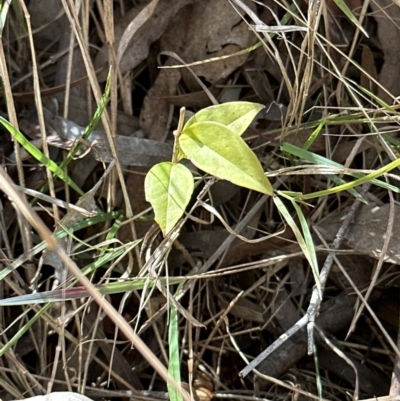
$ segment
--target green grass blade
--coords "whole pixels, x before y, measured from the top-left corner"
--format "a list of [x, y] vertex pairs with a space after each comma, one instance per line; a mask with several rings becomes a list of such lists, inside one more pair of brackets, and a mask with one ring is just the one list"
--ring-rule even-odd
[[[95, 271], [102, 266], [116, 259], [124, 253], [126, 247], [122, 247], [118, 249], [112, 249], [99, 256], [96, 260], [83, 268], [82, 267], [82, 272], [85, 276]], [[136, 242], [139, 243], [139, 241]]]
[[83, 192], [71, 179], [57, 164], [46, 156], [30, 142], [26, 139], [24, 135], [9, 122], [4, 118], [0, 116], [0, 122], [9, 132], [21, 145], [24, 149], [47, 168], [55, 175], [66, 183], [79, 194], [83, 196]]
[[303, 145], [302, 149], [307, 150], [308, 150], [320, 133], [326, 122], [326, 119], [322, 119], [317, 128], [315, 129], [309, 137], [304, 145]]
[[[115, 238], [121, 226], [123, 220], [123, 216], [121, 215], [120, 217], [116, 219], [114, 223], [108, 232], [106, 236], [106, 241], [110, 240]], [[100, 254], [100, 255], [104, 254], [105, 250], [102, 250]]]
[[[86, 140], [94, 130], [99, 122], [101, 118], [103, 112], [109, 100], [111, 87], [111, 71], [110, 71], [107, 78], [107, 81], [105, 90], [94, 114], [91, 120], [85, 129], [82, 135], [82, 139]], [[81, 145], [81, 142], [77, 141], [73, 148], [70, 151], [62, 163], [61, 162], [60, 168], [63, 169], [72, 161], [75, 156]]]
[[[113, 283], [97, 287], [102, 294], [111, 294], [120, 293], [142, 289], [146, 285], [155, 286], [155, 280], [149, 280], [144, 278], [133, 281], [118, 283]], [[58, 292], [58, 298], [54, 297], [53, 302], [65, 300], [65, 295], [69, 290], [62, 290], [50, 291], [43, 293], [30, 294], [18, 297], [0, 300], [2, 306], [35, 304], [48, 301], [43, 300], [40, 296], [41, 295], [49, 293]], [[22, 327], [18, 331], [0, 350], [0, 357], [4, 355], [11, 347], [15, 345], [18, 341], [41, 316], [51, 307], [52, 303], [48, 303], [42, 308]], [[176, 277], [172, 278], [159, 278], [163, 283], [164, 285], [171, 284], [183, 283], [184, 278], [180, 277]], [[74, 296], [69, 299], [75, 299], [90, 296], [83, 287], [76, 289], [74, 288], [70, 290], [75, 290]], [[29, 296], [34, 297], [29, 301]], [[17, 302], [6, 302], [13, 300]], [[20, 302], [16, 301], [18, 298]], [[34, 299], [35, 295], [37, 299]]]
[[[178, 312], [177, 309], [172, 305], [170, 311], [169, 334], [169, 357], [168, 372], [174, 379], [177, 383], [181, 384], [180, 369], [179, 346]], [[181, 393], [177, 391], [174, 386], [168, 383], [168, 389], [169, 397], [171, 401], [183, 401]]]
[[[307, 239], [303, 236], [302, 232], [296, 224], [288, 210], [285, 205], [278, 196], [273, 196], [273, 199], [276, 206], [286, 222], [291, 228], [304, 255], [311, 266], [314, 277], [315, 282], [319, 292], [321, 295], [321, 284], [319, 278], [318, 266], [316, 261], [315, 250], [308, 227], [304, 218], [304, 215], [301, 213], [303, 217], [303, 221], [300, 220], [302, 227], [307, 226], [305, 237], [306, 235]], [[293, 199], [284, 194], [280, 192], [279, 193], [291, 201], [294, 206], [295, 204]], [[296, 206], [295, 208], [297, 213]]]
[[308, 253], [310, 256], [310, 264], [314, 277], [315, 282], [319, 284], [319, 271], [317, 259], [315, 249], [314, 243], [312, 238], [310, 230], [304, 215], [301, 209], [294, 199], [290, 198], [291, 202], [295, 210], [300, 222], [305, 242], [305, 247], [306, 245]]
[[396, 148], [397, 152], [400, 148], [400, 141], [398, 139], [394, 138], [391, 136], [387, 134], [382, 134], [382, 136], [385, 140], [388, 143], [392, 146]]
[[[339, 186], [345, 184], [346, 182], [345, 180], [337, 176], [333, 175], [327, 175], [327, 179], [328, 178], [332, 181]], [[357, 199], [364, 203], [367, 203], [365, 199], [353, 188], [349, 188], [347, 191]]]
[[333, 0], [340, 9], [355, 26], [368, 38], [370, 38], [368, 34], [361, 25], [357, 19], [344, 0]]
[[[324, 157], [308, 151], [289, 143], [284, 143], [281, 148], [282, 151], [301, 158], [315, 164], [330, 166], [335, 167], [340, 169], [344, 169], [344, 166], [339, 163], [333, 161]], [[367, 180], [372, 182], [371, 183], [378, 186], [396, 193], [400, 193], [400, 188], [377, 179]], [[356, 178], [361, 178], [366, 177], [366, 174], [350, 172], [349, 175]], [[349, 186], [346, 190], [350, 190], [353, 186]], [[383, 174], [378, 174], [377, 177], [378, 177]], [[305, 199], [313, 199], [311, 198], [302, 198]], [[390, 168], [392, 169], [397, 166]]]
[[51, 304], [47, 304], [38, 311], [28, 322], [24, 324], [12, 338], [8, 340], [6, 344], [0, 349], [0, 357], [2, 357], [10, 348], [16, 344], [19, 339], [23, 336], [36, 321], [51, 307]]
[[[392, 106], [385, 102], [381, 99], [375, 94], [367, 89], [356, 83], [355, 84], [359, 90], [371, 97], [371, 99], [377, 103], [378, 103], [378, 105], [388, 111], [393, 113], [395, 111]], [[362, 70], [362, 67], [359, 68]]]
[[[181, 361], [180, 363], [179, 344], [179, 324], [178, 320], [179, 316], [177, 308], [171, 304], [170, 307], [169, 330], [168, 334], [169, 352], [169, 357], [168, 370], [169, 374], [173, 377], [176, 383], [181, 384], [181, 378], [180, 369]], [[167, 386], [170, 400], [173, 401], [183, 401], [181, 393], [171, 384], [167, 382]], [[182, 281], [177, 290], [175, 294], [178, 294], [183, 284]]]
[[[43, 241], [37, 245], [28, 253], [22, 255], [11, 263], [3, 268], [0, 272], [0, 280], [4, 279], [7, 275], [20, 266], [29, 259], [47, 248], [47, 242]], [[119, 216], [120, 213], [116, 211], [117, 212], [105, 213], [100, 213], [93, 217], [85, 219], [69, 228], [69, 231], [73, 232], [93, 225], [113, 219]], [[54, 236], [58, 239], [63, 238], [69, 234], [63, 230], [55, 232]]]
[[[351, 182], [326, 190], [320, 191], [313, 193], [303, 195], [299, 195], [302, 200], [307, 200], [329, 195], [335, 193], [341, 192], [361, 185], [368, 182], [374, 182], [376, 178], [385, 174], [397, 167], [400, 166], [400, 158], [399, 158], [386, 165], [379, 169], [373, 172]], [[396, 191], [394, 192], [400, 192], [399, 188], [395, 187]]]

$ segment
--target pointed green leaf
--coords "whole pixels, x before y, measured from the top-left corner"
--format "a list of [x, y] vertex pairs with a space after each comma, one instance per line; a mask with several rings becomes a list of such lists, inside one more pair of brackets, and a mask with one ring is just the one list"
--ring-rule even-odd
[[[168, 372], [174, 379], [177, 384], [181, 385], [181, 374], [180, 372], [181, 364], [179, 344], [179, 316], [177, 308], [171, 304], [170, 307], [170, 318], [168, 328], [168, 339], [169, 351]], [[167, 383], [168, 392], [170, 401], [183, 401], [183, 398], [181, 394], [171, 383]], [[177, 294], [179, 292], [183, 284], [178, 286]]]
[[[287, 208], [280, 198], [274, 195], [273, 200], [279, 211], [281, 213], [285, 220], [291, 228], [303, 253], [310, 264], [319, 293], [321, 293], [321, 285], [319, 275], [318, 265], [315, 253], [315, 249], [308, 226], [302, 213], [298, 214], [300, 218], [303, 233], [297, 225]], [[297, 213], [301, 210], [295, 202], [292, 199], [291, 201]]]
[[369, 36], [365, 29], [362, 26], [359, 21], [350, 9], [344, 0], [333, 0], [340, 9], [359, 30], [368, 38], [369, 38]]
[[54, 161], [50, 159], [37, 148], [17, 129], [8, 121], [4, 118], [0, 116], [0, 122], [9, 132], [23, 147], [28, 153], [45, 166], [58, 177], [66, 183], [72, 187], [78, 194], [83, 195], [83, 191], [72, 180]]
[[237, 135], [227, 127], [219, 123], [213, 122], [198, 122], [190, 126], [183, 131], [179, 138], [179, 145], [188, 158], [200, 169], [218, 178], [227, 180], [237, 185], [258, 191], [272, 196], [273, 190], [268, 180], [265, 175], [261, 165], [256, 156], [241, 137]]
[[261, 104], [248, 102], [230, 102], [219, 105], [211, 106], [198, 112], [188, 120], [184, 127], [183, 132], [192, 125], [198, 122], [208, 121], [211, 122], [216, 122], [226, 126], [239, 136], [246, 130], [256, 116], [265, 106]]
[[[319, 155], [312, 152], [307, 151], [292, 144], [288, 143], [284, 143], [281, 147], [282, 151], [299, 157], [312, 163], [316, 164], [329, 166], [336, 167], [340, 169], [345, 169], [344, 166], [329, 159]], [[373, 184], [388, 190], [398, 193], [400, 192], [399, 188], [395, 186], [380, 180], [373, 178], [371, 181]], [[352, 191], [353, 184], [357, 181], [357, 185], [360, 185], [358, 180], [351, 183], [347, 183], [347, 187], [338, 190], [346, 190], [350, 192], [353, 196], [358, 197], [362, 199], [356, 191]], [[367, 177], [366, 175], [361, 173], [351, 172], [351, 170], [348, 174], [359, 179]], [[338, 176], [329, 176], [329, 178], [336, 183], [340, 185], [345, 184], [344, 180], [339, 180]], [[323, 195], [327, 195], [332, 193], [337, 190], [338, 186], [327, 190]], [[387, 174], [388, 171], [385, 166], [384, 170]], [[322, 196], [320, 193], [317, 197]], [[381, 175], [379, 172], [377, 176]]]
[[23, 336], [44, 313], [50, 308], [52, 304], [48, 303], [50, 304], [47, 304], [43, 307], [37, 312], [35, 314], [32, 318], [21, 327], [17, 331], [11, 339], [10, 337], [5, 345], [0, 348], [0, 358], [12, 348]]
[[146, 200], [151, 203], [155, 213], [155, 220], [159, 225], [164, 235], [171, 231], [184, 213], [193, 192], [194, 186], [194, 181], [190, 170], [183, 165], [169, 162], [164, 162], [153, 166], [146, 176], [145, 183], [145, 188]]

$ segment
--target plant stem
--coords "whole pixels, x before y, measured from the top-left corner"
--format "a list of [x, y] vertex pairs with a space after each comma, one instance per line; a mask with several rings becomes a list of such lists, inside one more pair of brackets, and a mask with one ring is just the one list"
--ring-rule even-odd
[[172, 163], [176, 163], [179, 161], [178, 159], [180, 147], [179, 146], [179, 136], [181, 135], [184, 124], [185, 112], [185, 107], [180, 108], [180, 115], [177, 130], [174, 130], [173, 134], [174, 136], [174, 146], [172, 159]]

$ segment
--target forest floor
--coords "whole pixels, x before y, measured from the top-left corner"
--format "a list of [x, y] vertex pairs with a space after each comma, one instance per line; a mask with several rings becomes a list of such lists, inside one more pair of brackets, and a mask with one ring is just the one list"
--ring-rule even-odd
[[[83, 394], [94, 400], [122, 399], [143, 400], [217, 399], [264, 400], [308, 399], [325, 400], [400, 400], [399, 270], [400, 258], [399, 150], [400, 42], [400, 6], [390, 0], [346, 1], [307, 2], [275, 0], [207, 0], [69, 1], [4, 2], [0, 10], [1, 129], [0, 134], [0, 399], [7, 401], [66, 391]], [[187, 118], [202, 109], [231, 102], [250, 102], [265, 106], [241, 136], [256, 156], [275, 193], [262, 194], [207, 175], [188, 162], [197, 184], [182, 221], [164, 237], [159, 231], [145, 191], [145, 175], [156, 163], [171, 160], [174, 136], [183, 106]], [[275, 351], [264, 351], [285, 333], [291, 335]]]

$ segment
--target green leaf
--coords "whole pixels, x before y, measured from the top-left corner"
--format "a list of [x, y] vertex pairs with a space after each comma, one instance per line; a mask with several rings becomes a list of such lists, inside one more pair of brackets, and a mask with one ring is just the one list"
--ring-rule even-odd
[[219, 123], [226, 126], [236, 134], [240, 136], [248, 127], [256, 116], [265, 106], [261, 104], [246, 102], [230, 102], [219, 105], [211, 106], [198, 112], [188, 120], [184, 127], [183, 131], [184, 131], [195, 123], [206, 121]]
[[181, 164], [168, 162], [164, 162], [153, 166], [146, 176], [145, 183], [145, 188], [146, 200], [151, 203], [155, 213], [155, 220], [159, 225], [164, 235], [168, 234], [174, 227], [184, 213], [193, 192], [194, 186], [194, 181], [190, 170]]
[[218, 178], [227, 180], [237, 185], [251, 189], [272, 196], [273, 190], [268, 180], [265, 175], [261, 165], [256, 156], [241, 137], [237, 135], [230, 129], [219, 123], [206, 121], [193, 124], [184, 130], [179, 138], [179, 143], [181, 148], [188, 158], [200, 169]]

